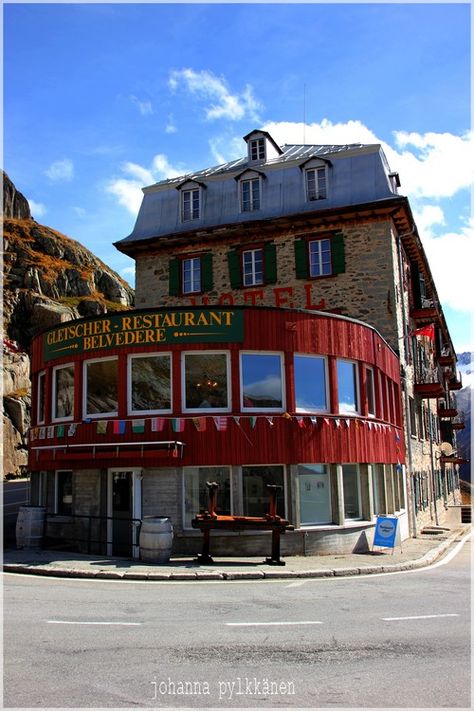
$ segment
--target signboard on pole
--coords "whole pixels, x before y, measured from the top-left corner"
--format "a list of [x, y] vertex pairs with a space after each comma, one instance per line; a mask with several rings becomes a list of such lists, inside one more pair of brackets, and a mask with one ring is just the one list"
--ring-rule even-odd
[[377, 516], [373, 544], [375, 546], [394, 548], [397, 534], [398, 521], [397, 517]]

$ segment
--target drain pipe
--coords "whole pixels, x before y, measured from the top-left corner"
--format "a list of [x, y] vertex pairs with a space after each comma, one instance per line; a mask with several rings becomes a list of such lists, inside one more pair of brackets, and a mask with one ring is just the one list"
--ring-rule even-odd
[[[405, 414], [407, 438], [406, 445], [407, 449], [409, 490], [411, 491], [411, 519], [412, 536], [416, 538], [417, 534], [415, 489], [414, 482], [413, 461], [411, 421], [409, 405], [409, 399], [405, 368], [402, 367], [401, 378], [402, 389], [405, 408]], [[408, 323], [406, 315], [406, 310], [402, 262], [401, 238], [407, 236], [414, 234], [414, 228], [410, 232], [397, 236], [396, 239], [398, 258], [399, 276], [399, 283], [402, 317], [403, 339], [403, 351], [404, 361], [406, 364], [407, 359], [408, 343]]]

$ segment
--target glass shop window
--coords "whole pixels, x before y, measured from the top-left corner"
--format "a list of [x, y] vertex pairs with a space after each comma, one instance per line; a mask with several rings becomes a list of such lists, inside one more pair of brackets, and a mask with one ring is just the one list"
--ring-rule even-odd
[[294, 364], [295, 396], [296, 412], [327, 412], [328, 408], [326, 359], [322, 357], [303, 355], [294, 355]]
[[195, 515], [208, 509], [208, 504], [209, 496], [206, 482], [214, 482], [218, 483], [216, 513], [220, 515], [231, 515], [232, 511], [231, 502], [231, 482], [230, 467], [192, 467], [183, 469], [184, 485], [184, 529], [192, 529], [191, 522]]
[[140, 413], [171, 412], [171, 357], [168, 353], [159, 355], [129, 356], [129, 400], [128, 409], [131, 414]]
[[372, 468], [373, 505], [374, 514], [386, 514], [385, 493], [384, 464], [375, 464]]
[[85, 416], [104, 415], [116, 415], [118, 410], [118, 358], [110, 358], [85, 362], [85, 381], [86, 385], [85, 406]]
[[354, 464], [348, 464], [346, 465], [342, 465], [343, 481], [344, 515], [345, 519], [361, 519], [360, 485], [360, 479], [358, 466]]
[[300, 510], [300, 522], [302, 526], [309, 525], [319, 525], [332, 523], [331, 496], [331, 489], [329, 469], [328, 465], [318, 464], [298, 465], [299, 500]]
[[72, 515], [72, 471], [66, 470], [60, 470], [55, 472], [55, 513], [62, 515]]
[[62, 366], [58, 366], [53, 369], [53, 420], [65, 420], [73, 418], [74, 406], [74, 364], [70, 364]]
[[359, 412], [359, 400], [358, 385], [357, 364], [351, 361], [337, 360], [337, 367], [338, 388], [339, 406], [339, 413], [353, 414]]
[[283, 360], [281, 354], [269, 354], [241, 353], [241, 406], [242, 410], [264, 409], [269, 411], [276, 410], [280, 411], [283, 407]]
[[229, 357], [227, 353], [206, 352], [208, 353], [189, 353], [183, 354], [184, 360], [184, 401], [183, 410], [197, 410], [228, 411], [230, 399], [229, 394]]
[[277, 499], [277, 514], [285, 517], [284, 477], [284, 466], [243, 466], [242, 471], [243, 495], [243, 515], [261, 517], [268, 513], [269, 509], [270, 494], [266, 486], [268, 484], [275, 484], [281, 486], [282, 490], [278, 492]]

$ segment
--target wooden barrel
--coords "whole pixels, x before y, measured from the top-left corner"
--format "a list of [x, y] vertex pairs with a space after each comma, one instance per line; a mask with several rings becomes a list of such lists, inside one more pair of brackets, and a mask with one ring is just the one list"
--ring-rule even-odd
[[162, 517], [145, 517], [142, 522], [139, 536], [140, 558], [143, 562], [165, 563], [169, 562], [172, 550], [173, 534], [172, 522], [170, 518]]
[[46, 507], [42, 506], [20, 506], [16, 524], [16, 541], [18, 549], [37, 549], [42, 547], [44, 535], [46, 512]]

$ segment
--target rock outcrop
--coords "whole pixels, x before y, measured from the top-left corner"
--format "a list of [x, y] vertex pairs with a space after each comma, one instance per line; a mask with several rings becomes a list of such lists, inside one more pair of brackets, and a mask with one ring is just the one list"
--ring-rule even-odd
[[97, 315], [133, 307], [134, 293], [127, 283], [78, 242], [32, 219], [27, 200], [15, 187], [9, 178], [3, 173], [3, 215], [4, 231], [3, 262], [4, 294], [3, 329], [3, 406], [4, 476], [18, 476], [25, 472], [27, 463], [26, 436], [30, 424], [31, 386], [29, 374], [29, 348], [33, 337], [44, 329], [75, 318]]

